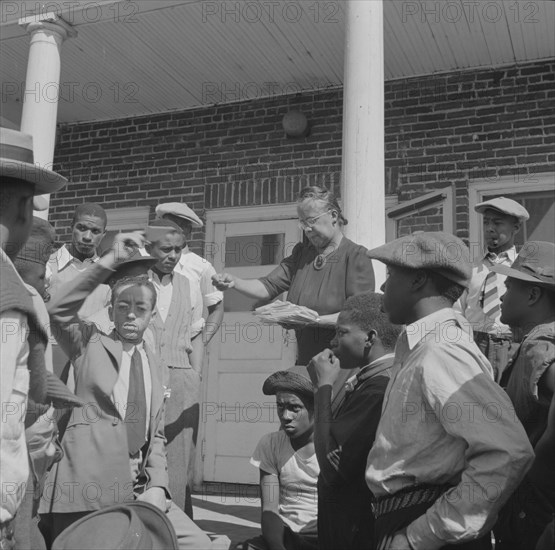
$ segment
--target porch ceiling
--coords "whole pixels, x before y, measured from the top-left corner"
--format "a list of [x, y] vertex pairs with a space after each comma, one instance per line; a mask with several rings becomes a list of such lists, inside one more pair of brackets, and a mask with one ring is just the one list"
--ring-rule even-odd
[[[67, 40], [63, 47], [58, 121], [63, 122], [101, 120], [190, 108], [218, 103], [338, 86], [342, 85], [345, 26], [345, 0], [204, 0], [200, 1], [130, 0], [101, 0], [96, 2], [45, 2], [45, 8], [60, 15], [78, 31], [78, 37]], [[555, 2], [505, 2], [501, 0], [484, 2], [463, 0], [438, 1], [384, 0], [384, 48], [386, 80], [447, 71], [500, 65], [555, 57]], [[2, 82], [2, 120], [19, 125], [26, 72], [29, 38], [18, 24], [19, 18], [41, 7], [39, 2], [2, 2], [0, 26], [0, 78]], [[50, 98], [56, 93], [54, 86], [34, 92]]]

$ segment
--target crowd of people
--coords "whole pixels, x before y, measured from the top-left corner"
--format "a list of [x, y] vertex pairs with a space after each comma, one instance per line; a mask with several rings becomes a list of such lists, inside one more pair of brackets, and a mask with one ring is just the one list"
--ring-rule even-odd
[[[445, 232], [417, 232], [369, 250], [343, 236], [346, 220], [336, 197], [326, 189], [311, 187], [300, 192], [296, 209], [304, 238], [270, 274], [258, 279], [243, 279], [221, 272], [187, 248], [192, 229], [203, 222], [185, 203], [157, 204], [154, 218], [143, 231], [120, 233], [101, 251], [108, 220], [102, 205], [83, 202], [73, 213], [71, 241], [56, 249], [55, 228], [32, 212], [44, 206], [37, 196], [58, 191], [68, 182], [61, 176], [33, 164], [31, 137], [2, 128], [0, 159], [2, 173], [0, 216], [1, 306], [0, 549], [170, 548], [211, 549], [212, 539], [194, 523], [191, 495], [204, 351], [222, 323], [225, 292], [232, 289], [267, 303], [286, 291], [289, 302], [314, 309], [319, 316], [312, 324], [283, 326], [296, 331], [297, 361], [290, 369], [275, 372], [264, 381], [263, 394], [275, 396], [280, 429], [263, 437], [252, 452], [251, 464], [260, 471], [261, 535], [238, 544], [243, 550], [431, 550], [456, 546], [464, 549], [537, 550], [553, 549], [555, 493], [555, 244], [530, 240], [517, 252], [514, 239], [530, 214], [512, 199], [496, 197], [475, 206], [483, 219], [485, 254], [472, 262], [465, 242]], [[375, 291], [373, 260], [386, 264], [387, 278], [379, 293]]]

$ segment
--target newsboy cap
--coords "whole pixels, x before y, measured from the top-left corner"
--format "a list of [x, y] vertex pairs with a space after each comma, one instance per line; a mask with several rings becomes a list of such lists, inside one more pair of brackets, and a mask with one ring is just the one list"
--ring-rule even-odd
[[517, 257], [511, 266], [501, 265], [490, 266], [490, 270], [507, 276], [513, 278], [532, 283], [551, 290], [555, 289], [555, 244], [543, 241], [528, 241], [523, 246]]
[[312, 383], [306, 366], [296, 365], [289, 369], [275, 372], [265, 380], [262, 390], [265, 395], [274, 395], [280, 391], [290, 392], [313, 397], [314, 387]]
[[199, 227], [203, 227], [203, 222], [195, 213], [192, 209], [188, 207], [185, 203], [172, 202], [170, 203], [165, 203], [158, 205], [155, 209], [156, 216], [160, 218], [167, 214], [183, 218], [192, 223], [193, 226]]
[[452, 281], [468, 288], [471, 278], [472, 268], [469, 257], [469, 250], [462, 240], [451, 234], [443, 232], [420, 232], [412, 235], [405, 236], [368, 251], [368, 256], [389, 265], [413, 269], [424, 269], [433, 271]]
[[475, 207], [475, 211], [482, 214], [488, 209], [496, 210], [504, 214], [512, 216], [516, 218], [521, 222], [529, 219], [529, 213], [521, 204], [511, 199], [502, 196], [479, 203]]

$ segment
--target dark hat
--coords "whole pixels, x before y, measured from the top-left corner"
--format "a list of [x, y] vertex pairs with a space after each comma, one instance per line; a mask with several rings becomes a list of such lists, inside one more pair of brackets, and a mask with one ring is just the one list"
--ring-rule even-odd
[[86, 403], [71, 392], [67, 386], [54, 374], [48, 371], [47, 370], [46, 381], [46, 391], [47, 401], [52, 404], [55, 408], [59, 409], [63, 408], [80, 407]]
[[28, 239], [19, 252], [18, 251], [17, 260], [28, 261], [44, 264], [45, 265], [51, 255], [55, 239], [54, 229], [49, 222], [34, 215], [33, 219], [31, 231]]
[[297, 365], [284, 371], [278, 371], [274, 373], [265, 380], [262, 390], [265, 395], [275, 395], [278, 391], [282, 391], [305, 395], [312, 397], [314, 392], [314, 387], [312, 383], [306, 366]]
[[517, 257], [511, 266], [501, 265], [496, 265], [489, 268], [493, 271], [516, 279], [536, 284], [551, 290], [555, 289], [555, 244], [549, 242], [539, 241], [528, 241], [523, 246]]
[[469, 250], [462, 240], [449, 233], [441, 232], [420, 232], [412, 235], [405, 236], [371, 250], [367, 253], [370, 258], [378, 260], [388, 265], [414, 269], [424, 269], [433, 271], [454, 282], [468, 288], [471, 278], [472, 268], [469, 257]]
[[114, 273], [107, 279], [106, 283], [112, 286], [116, 284], [116, 282], [124, 278], [133, 277], [137, 277], [143, 275], [147, 275], [149, 269], [153, 267], [159, 260], [149, 255], [144, 255], [137, 249], [134, 254], [125, 261], [116, 266]]
[[158, 217], [162, 218], [164, 215], [169, 214], [182, 218], [190, 222], [194, 226], [199, 227], [203, 227], [203, 222], [195, 213], [192, 209], [188, 207], [185, 203], [172, 202], [170, 203], [164, 203], [159, 205], [155, 208], [155, 212]]
[[63, 531], [54, 541], [52, 545], [52, 550], [73, 550], [77, 548], [103, 550], [178, 550], [178, 542], [173, 526], [165, 514], [156, 507], [148, 503], [140, 501], [135, 501], [127, 504], [112, 506], [92, 513], [77, 521]]
[[474, 210], [482, 215], [486, 210], [490, 209], [498, 211], [506, 215], [512, 216], [516, 218], [521, 222], [529, 219], [529, 213], [521, 204], [511, 199], [504, 197], [496, 197], [496, 198], [476, 204]]
[[[0, 175], [28, 182], [34, 185], [34, 195], [48, 194], [59, 190], [67, 184], [67, 179], [52, 171], [41, 167], [34, 163], [33, 144], [33, 137], [18, 131], [6, 128], [0, 128]], [[36, 201], [35, 206], [44, 209], [48, 204], [43, 200], [40, 204]]]

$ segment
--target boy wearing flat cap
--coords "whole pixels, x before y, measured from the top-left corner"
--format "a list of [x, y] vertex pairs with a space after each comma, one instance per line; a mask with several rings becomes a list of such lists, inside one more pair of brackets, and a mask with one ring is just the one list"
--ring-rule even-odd
[[29, 474], [24, 428], [25, 412], [29, 396], [35, 403], [48, 404], [47, 377], [44, 362], [44, 352], [48, 339], [33, 304], [32, 297], [14, 266], [13, 262], [28, 238], [32, 225], [34, 203], [39, 195], [56, 192], [68, 183], [65, 178], [34, 163], [32, 136], [0, 127], [0, 319], [2, 338], [0, 349], [0, 362], [1, 376], [0, 391], [2, 418], [0, 429], [0, 548], [11, 548], [15, 545], [14, 528], [14, 518], [23, 499]]
[[507, 363], [511, 349], [512, 337], [509, 327], [500, 320], [500, 299], [504, 292], [504, 284], [505, 276], [490, 270], [490, 266], [499, 265], [510, 266], [516, 258], [515, 237], [524, 221], [529, 220], [529, 214], [525, 208], [514, 200], [504, 197], [499, 197], [477, 204], [474, 210], [483, 216], [483, 231], [487, 252], [475, 261], [469, 287], [455, 307], [460, 310], [473, 327], [475, 340], [478, 346], [491, 363], [496, 381], [500, 380], [503, 369]]
[[522, 422], [536, 455], [533, 465], [517, 492], [513, 495], [503, 510], [495, 530], [497, 541], [496, 550], [516, 550], [522, 548], [533, 548], [555, 512], [555, 479], [553, 473], [555, 454], [555, 425], [549, 423], [550, 410], [555, 411], [555, 244], [547, 242], [526, 242], [512, 266], [495, 266], [491, 269], [506, 276], [506, 292], [502, 298], [501, 321], [511, 326], [520, 345], [504, 373], [501, 383], [506, 390], [513, 403], [517, 417]]
[[251, 463], [260, 469], [260, 479], [262, 514], [262, 536], [246, 541], [242, 546], [244, 550], [317, 550], [317, 481], [319, 470], [313, 441], [314, 409], [313, 386], [305, 366], [296, 366], [286, 371], [279, 371], [273, 374], [263, 384], [263, 394], [276, 396], [277, 411], [281, 426], [279, 431], [268, 434], [261, 439], [254, 452]]
[[506, 394], [494, 383], [492, 368], [474, 342], [468, 323], [451, 308], [469, 283], [471, 272], [468, 249], [460, 239], [443, 232], [425, 232], [401, 238], [370, 251], [369, 256], [387, 264], [388, 274], [384, 287], [383, 307], [392, 323], [407, 325], [397, 341], [392, 379], [387, 387], [375, 441], [367, 460], [366, 481], [374, 496], [375, 549], [434, 550], [454, 545], [466, 549], [490, 548], [489, 532], [499, 510], [522, 479], [533, 458], [531, 446]]

